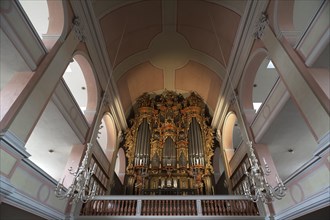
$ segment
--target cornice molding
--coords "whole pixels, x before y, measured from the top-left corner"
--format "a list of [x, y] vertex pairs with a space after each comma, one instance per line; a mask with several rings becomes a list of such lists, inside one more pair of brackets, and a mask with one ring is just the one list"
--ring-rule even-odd
[[9, 179], [5, 177], [0, 175], [0, 194], [1, 196], [0, 203], [3, 202], [2, 199], [7, 197], [14, 193], [16, 191], [15, 187], [11, 184]]
[[275, 219], [277, 220], [288, 219], [294, 219], [307, 214], [313, 212], [330, 205], [330, 197], [329, 199], [330, 190], [329, 185], [328, 187], [316, 194], [306, 199], [302, 202], [279, 213], [275, 215]]
[[26, 150], [25, 146], [25, 142], [23, 141], [19, 138], [12, 132], [9, 130], [5, 130], [0, 133], [0, 140], [1, 146], [4, 146], [10, 149], [15, 151], [15, 153], [19, 153], [22, 156], [26, 158], [30, 157], [31, 156]]
[[47, 179], [47, 181], [48, 181], [55, 185], [57, 184], [57, 180], [56, 180], [47, 173], [33, 162], [30, 159], [26, 158], [28, 159], [23, 159], [22, 161], [22, 165], [28, 168], [28, 169], [32, 169], [34, 173], [35, 172], [39, 173], [37, 174], [43, 176], [40, 178], [44, 179], [43, 178]]
[[318, 142], [318, 147], [314, 153], [314, 156], [323, 156], [327, 151], [328, 149], [329, 151], [330, 145], [330, 131], [329, 131], [321, 137]]
[[[65, 219], [65, 214], [61, 212], [51, 208], [39, 202], [16, 190], [15, 190], [8, 196], [3, 198], [3, 200], [1, 201], [18, 208], [29, 212], [38, 216], [42, 217], [46, 219]], [[1, 179], [1, 187], [3, 182]]]

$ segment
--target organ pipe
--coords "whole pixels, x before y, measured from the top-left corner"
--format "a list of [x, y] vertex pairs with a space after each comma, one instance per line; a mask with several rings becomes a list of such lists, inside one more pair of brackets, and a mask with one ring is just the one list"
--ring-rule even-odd
[[209, 178], [213, 171], [211, 163], [211, 158], [213, 154], [213, 135], [212, 128], [206, 124], [207, 121], [206, 106], [201, 97], [195, 93], [191, 93], [186, 99], [181, 95], [170, 91], [166, 91], [160, 95], [150, 94], [145, 94], [138, 98], [133, 108], [134, 112], [134, 117], [131, 125], [126, 133], [125, 146], [128, 165], [126, 170], [126, 174], [129, 192], [137, 194], [145, 193], [143, 188], [156, 189], [162, 188], [193, 189], [197, 194], [210, 193], [206, 189], [211, 189], [210, 182], [204, 178]]

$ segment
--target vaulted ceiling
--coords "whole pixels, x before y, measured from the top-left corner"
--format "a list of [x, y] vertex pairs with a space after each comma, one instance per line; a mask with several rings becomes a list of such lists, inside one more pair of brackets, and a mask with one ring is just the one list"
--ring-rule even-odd
[[220, 90], [225, 74], [224, 69], [228, 63], [233, 47], [240, 20], [245, 8], [246, 2], [242, 0], [230, 1], [167, 1], [156, 0], [152, 1], [93, 1], [93, 8], [101, 28], [109, 59], [113, 68], [112, 76], [116, 83], [123, 108], [126, 116], [137, 98], [145, 92], [159, 93], [165, 90], [173, 90], [184, 94], [191, 91], [196, 91], [206, 101], [211, 113], [215, 110]]

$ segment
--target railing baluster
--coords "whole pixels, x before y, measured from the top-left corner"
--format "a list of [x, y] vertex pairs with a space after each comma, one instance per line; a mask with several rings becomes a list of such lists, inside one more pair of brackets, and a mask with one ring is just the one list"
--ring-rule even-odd
[[117, 216], [120, 215], [120, 209], [122, 201], [123, 200], [118, 200], [118, 204], [116, 210], [116, 214]]
[[124, 200], [124, 209], [123, 213], [126, 217], [128, 214], [127, 215], [128, 206], [128, 201], [126, 200]]
[[168, 210], [169, 212], [168, 202], [170, 201], [166, 200], [165, 203], [165, 215], [169, 215]]
[[147, 214], [146, 211], [146, 206], [147, 200], [142, 200], [142, 202], [141, 207], [142, 205], [141, 210], [141, 215], [146, 215]]
[[173, 215], [177, 215], [177, 200], [173, 200]]
[[164, 204], [164, 200], [160, 200], [160, 203], [161, 211], [160, 215], [164, 215], [165, 209]]
[[186, 200], [182, 200], [183, 205], [182, 203], [183, 207], [183, 215], [187, 215], [186, 210]]
[[177, 208], [178, 212], [178, 215], [182, 215], [182, 210], [183, 212], [182, 207], [182, 200], [179, 200], [178, 203], [178, 208], [177, 206], [178, 210]]
[[151, 200], [146, 200], [144, 204], [145, 204], [146, 208], [145, 209], [145, 214], [143, 215], [150, 215], [151, 209]]
[[158, 210], [158, 205], [159, 201], [157, 200], [155, 200], [154, 203], [155, 208], [155, 212], [154, 215], [158, 215], [159, 209]]
[[131, 215], [131, 204], [132, 200], [128, 200], [128, 205], [127, 210], [128, 208], [127, 215]]
[[215, 216], [219, 215], [218, 205], [217, 204], [217, 200], [213, 200], [214, 214]]
[[123, 215], [123, 210], [124, 202], [126, 201], [122, 200], [121, 203], [119, 211], [119, 214], [120, 216]]
[[210, 200], [207, 200], [207, 212], [208, 214], [206, 215], [211, 215], [211, 207]]
[[212, 216], [215, 215], [214, 202], [214, 200], [210, 200], [210, 204], [211, 214]]
[[192, 204], [191, 206], [192, 208], [192, 215], [197, 215], [196, 210], [196, 201], [195, 200], [191, 200]]
[[188, 206], [188, 215], [192, 215], [192, 208], [189, 207], [193, 207], [190, 205], [192, 205], [192, 201], [190, 200], [188, 200], [187, 203], [188, 203], [187, 208]]
[[169, 213], [170, 217], [172, 215], [174, 215], [174, 210], [173, 205], [174, 201], [173, 200], [169, 200]]
[[227, 208], [225, 204], [226, 204], [226, 201], [222, 200], [220, 201], [221, 203], [221, 205], [223, 212], [224, 215], [228, 215], [228, 213]]

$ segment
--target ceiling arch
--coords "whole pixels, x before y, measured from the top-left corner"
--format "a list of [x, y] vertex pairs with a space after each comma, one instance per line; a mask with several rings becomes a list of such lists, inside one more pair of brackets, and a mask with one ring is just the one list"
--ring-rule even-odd
[[[234, 5], [227, 1], [203, 1], [191, 0], [187, 1], [177, 0], [169, 1], [163, 0], [143, 1], [125, 1], [125, 5], [122, 1], [94, 1], [93, 5], [95, 13], [99, 19], [100, 25], [109, 56], [110, 62], [114, 68], [112, 75], [116, 83], [124, 111], [127, 115], [136, 98], [146, 92], [160, 92], [165, 89], [169, 90], [186, 92], [195, 91], [201, 95], [209, 107], [211, 114], [215, 110], [219, 97], [222, 82], [226, 73], [226, 67], [234, 47], [235, 39], [242, 13], [246, 4], [243, 0]], [[233, 21], [228, 25], [227, 19]]]

